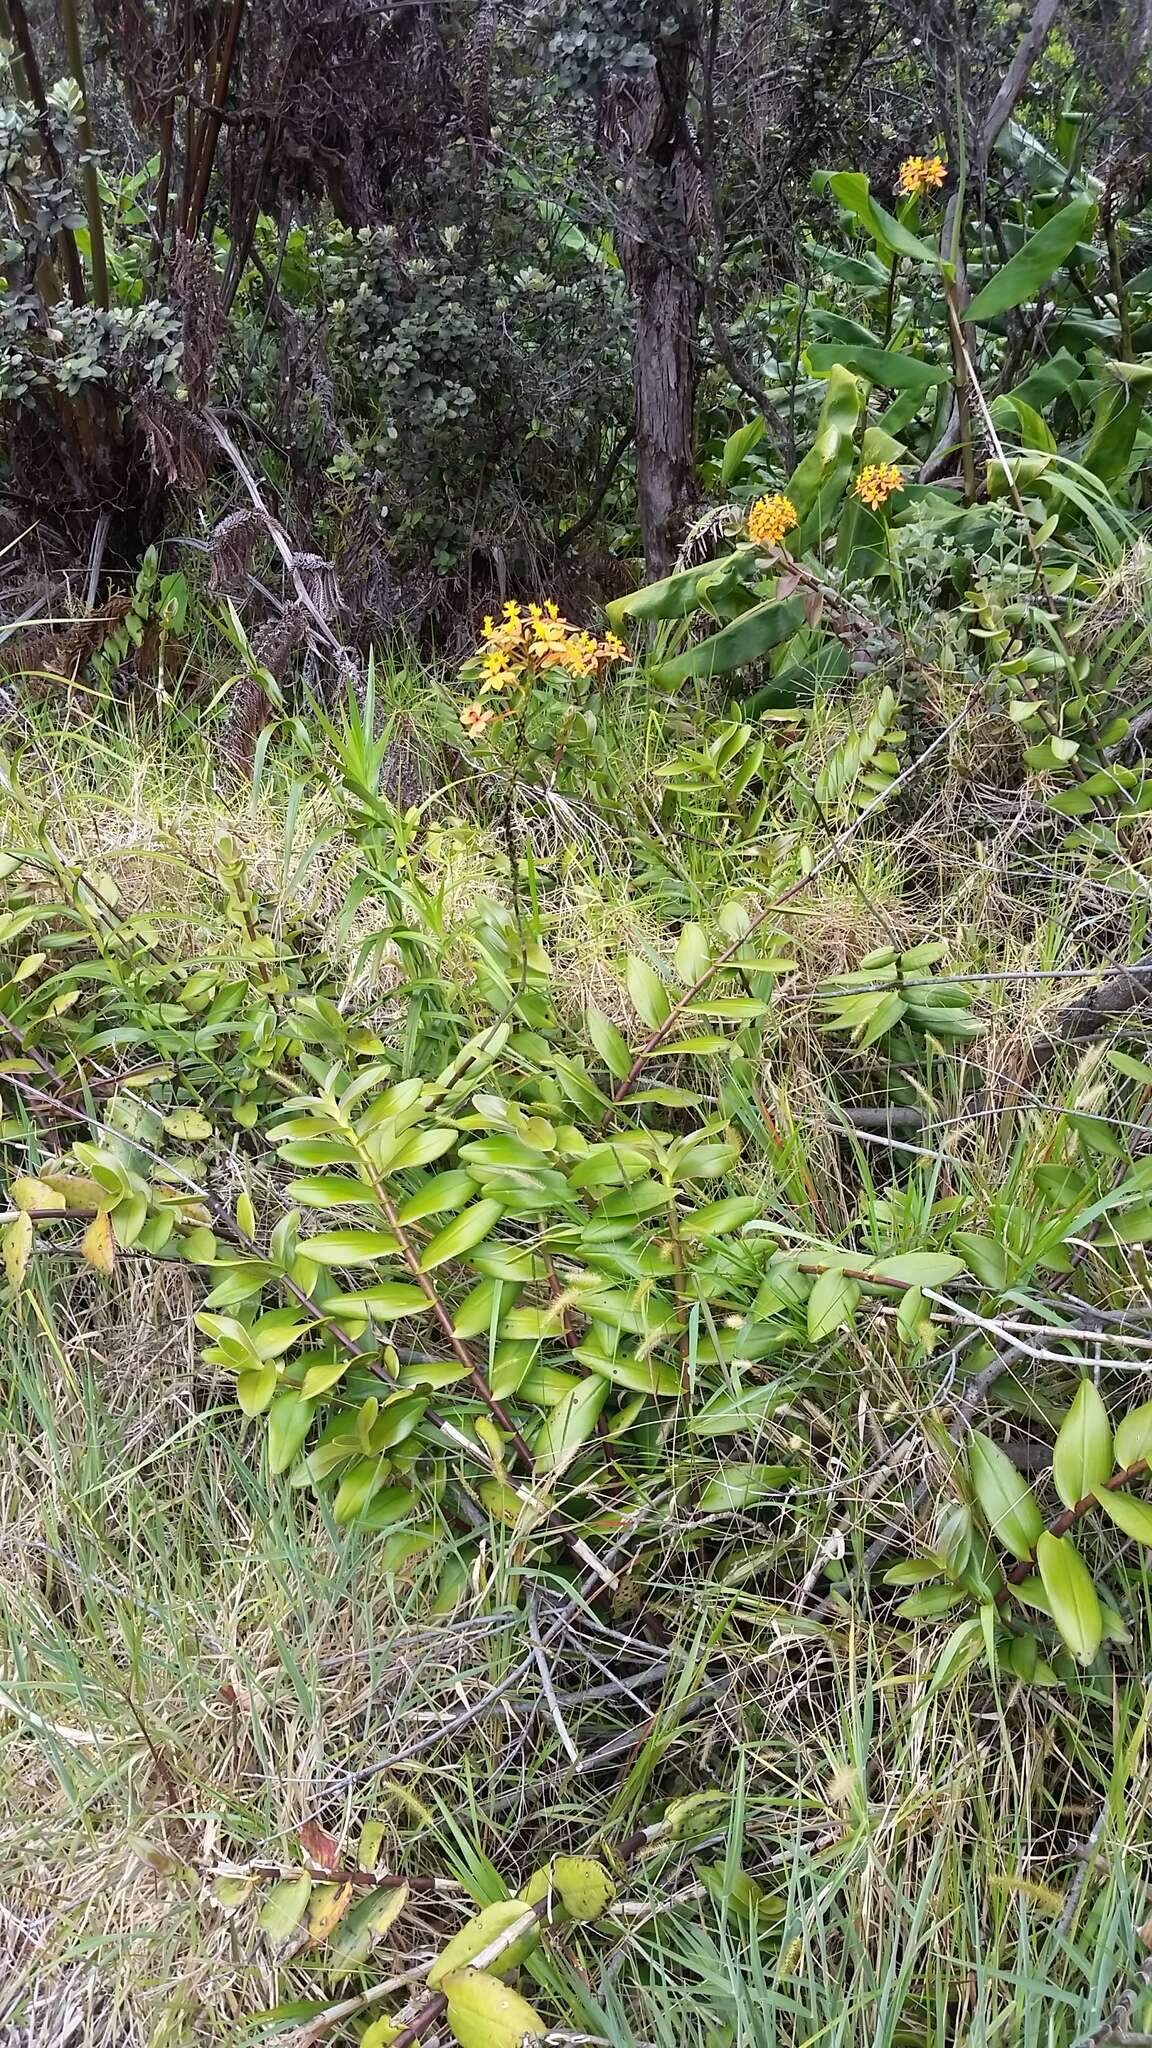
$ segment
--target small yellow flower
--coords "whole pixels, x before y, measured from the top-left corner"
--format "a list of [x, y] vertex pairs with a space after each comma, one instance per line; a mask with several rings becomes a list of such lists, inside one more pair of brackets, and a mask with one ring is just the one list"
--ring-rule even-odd
[[799, 525], [798, 513], [788, 496], [777, 493], [770, 497], [762, 497], [755, 502], [748, 515], [747, 530], [750, 539], [759, 545], [777, 546], [785, 536]]
[[854, 490], [859, 500], [874, 510], [882, 507], [890, 496], [903, 491], [904, 485], [899, 469], [893, 465], [880, 463], [864, 465], [855, 481]]
[[460, 713], [460, 722], [473, 737], [480, 737], [491, 723], [497, 718], [497, 712], [476, 702], [464, 706]]
[[600, 658], [605, 661], [615, 661], [628, 659], [628, 650], [625, 644], [615, 633], [607, 632], [599, 644]]
[[930, 156], [911, 155], [901, 163], [897, 182], [899, 191], [907, 197], [928, 195], [944, 184], [947, 173], [946, 161], [937, 153]]

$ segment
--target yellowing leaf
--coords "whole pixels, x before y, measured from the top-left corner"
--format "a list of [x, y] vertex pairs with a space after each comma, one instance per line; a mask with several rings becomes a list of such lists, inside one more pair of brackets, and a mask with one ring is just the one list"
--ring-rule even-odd
[[525, 1901], [507, 1898], [488, 1905], [466, 1923], [448, 1942], [428, 1971], [427, 1982], [433, 1988], [439, 1988], [451, 1973], [462, 1970], [512, 1928], [522, 1925], [522, 1931], [491, 1966], [500, 1974], [512, 1971], [539, 1940], [539, 1924], [530, 1917]]
[[212, 1135], [212, 1126], [202, 1113], [192, 1107], [174, 1112], [164, 1119], [164, 1129], [170, 1135], [182, 1141], [193, 1142], [203, 1140]]
[[31, 1217], [22, 1211], [4, 1230], [1, 1239], [5, 1273], [14, 1296], [20, 1293], [27, 1268], [34, 1237], [34, 1229]]
[[595, 1920], [604, 1914], [615, 1898], [616, 1885], [603, 1864], [594, 1858], [560, 1857], [535, 1872], [521, 1894], [525, 1904], [534, 1905], [551, 1893], [556, 1904], [569, 1919], [578, 1922]]
[[8, 1191], [11, 1204], [20, 1211], [63, 1211], [66, 1206], [64, 1195], [47, 1181], [31, 1176], [19, 1176], [10, 1185]]
[[88, 1225], [81, 1242], [81, 1254], [88, 1264], [106, 1277], [111, 1275], [114, 1269], [116, 1254], [116, 1244], [110, 1214], [102, 1210]]
[[472, 1969], [454, 1971], [441, 1985], [447, 1999], [447, 2020], [460, 2048], [522, 2048], [522, 2043], [540, 2040], [546, 2033], [545, 2023], [527, 2001], [511, 1988], [485, 1972]]
[[353, 1897], [353, 1885], [348, 1881], [344, 1885], [324, 1884], [315, 1886], [311, 1898], [308, 1926], [309, 1939], [313, 1945], [318, 1945], [327, 1939], [341, 1921]]

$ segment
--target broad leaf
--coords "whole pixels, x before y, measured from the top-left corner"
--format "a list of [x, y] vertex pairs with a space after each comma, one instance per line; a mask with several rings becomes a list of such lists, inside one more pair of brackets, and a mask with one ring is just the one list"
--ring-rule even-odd
[[1044, 1526], [1040, 1509], [1028, 1484], [1000, 1447], [981, 1432], [973, 1432], [969, 1445], [968, 1466], [973, 1492], [994, 1536], [1013, 1555], [1022, 1561], [1031, 1558]]
[[770, 599], [754, 606], [719, 632], [687, 648], [679, 655], [663, 663], [657, 671], [657, 680], [672, 686], [693, 678], [706, 679], [738, 669], [758, 660], [802, 627], [806, 616], [804, 599], [798, 597]]
[[523, 1930], [491, 1966], [495, 1973], [503, 1975], [515, 1968], [539, 1941], [538, 1922], [527, 1918], [525, 1901], [520, 1899], [503, 1899], [490, 1904], [468, 1921], [451, 1937], [427, 1973], [427, 1982], [433, 1988], [439, 1988], [446, 1976], [467, 1966], [496, 1940], [518, 1925], [523, 1925]]
[[836, 172], [824, 175], [825, 181], [840, 204], [850, 211], [877, 243], [888, 252], [951, 274], [952, 266], [943, 261], [938, 250], [915, 236], [871, 197], [868, 176], [857, 172]]
[[1125, 1469], [1141, 1461], [1152, 1460], [1152, 1401], [1130, 1411], [1116, 1428], [1114, 1449], [1118, 1465]]
[[1079, 1662], [1087, 1665], [1095, 1655], [1102, 1641], [1103, 1625], [1100, 1603], [1090, 1574], [1070, 1538], [1059, 1538], [1043, 1530], [1036, 1543], [1037, 1564], [1055, 1623], [1065, 1643]]
[[834, 1334], [842, 1325], [851, 1324], [860, 1295], [860, 1284], [838, 1271], [832, 1270], [822, 1274], [816, 1279], [807, 1303], [807, 1328], [809, 1340], [815, 1342]]
[[1095, 211], [1095, 200], [1082, 197], [1073, 200], [1050, 220], [977, 293], [966, 308], [965, 320], [975, 323], [986, 322], [1015, 307], [1033, 299], [1050, 280], [1083, 235]]
[[1096, 1499], [1119, 1528], [1127, 1535], [1142, 1544], [1152, 1547], [1152, 1503], [1123, 1491], [1111, 1491], [1098, 1486], [1094, 1490]]
[[1057, 1493], [1065, 1507], [1072, 1508], [1110, 1477], [1113, 1467], [1112, 1431], [1100, 1393], [1090, 1379], [1081, 1383], [1056, 1439], [1052, 1460], [1053, 1478]]
[[922, 395], [934, 387], [949, 380], [950, 373], [946, 365], [934, 364], [896, 350], [844, 340], [810, 344], [806, 352], [807, 362], [814, 375], [821, 378], [839, 364], [874, 384], [891, 390], [915, 392]]
[[461, 2048], [524, 2048], [524, 2044], [540, 2040], [546, 2032], [545, 2023], [523, 1997], [496, 1977], [481, 1970], [465, 1969], [452, 1972], [443, 1981], [442, 1988], [446, 1996], [448, 2024]]

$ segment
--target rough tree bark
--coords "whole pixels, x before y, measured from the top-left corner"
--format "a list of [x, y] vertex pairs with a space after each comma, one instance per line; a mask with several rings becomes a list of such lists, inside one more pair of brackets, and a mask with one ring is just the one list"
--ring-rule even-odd
[[690, 205], [696, 174], [687, 145], [686, 112], [690, 51], [687, 41], [665, 48], [656, 67], [613, 84], [603, 115], [605, 140], [624, 168], [622, 207], [618, 233], [619, 257], [634, 305], [632, 345], [639, 515], [646, 570], [650, 578], [665, 575], [673, 568], [695, 486], [692, 447], [700, 298], [690, 247]]

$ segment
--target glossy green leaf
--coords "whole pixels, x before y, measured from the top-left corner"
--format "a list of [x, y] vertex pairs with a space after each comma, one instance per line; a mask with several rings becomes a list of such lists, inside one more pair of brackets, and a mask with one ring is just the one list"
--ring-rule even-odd
[[1099, 1504], [1124, 1533], [1142, 1544], [1152, 1547], [1152, 1503], [1122, 1490], [1109, 1491], [1100, 1485], [1093, 1489]]
[[702, 1488], [698, 1504], [700, 1511], [705, 1513], [739, 1511], [780, 1490], [794, 1480], [797, 1468], [793, 1466], [749, 1462], [725, 1464]]
[[1023, 1561], [1032, 1557], [1037, 1541], [1043, 1530], [1043, 1518], [1033, 1493], [1017, 1469], [999, 1446], [981, 1432], [973, 1432], [969, 1442], [968, 1471], [974, 1494], [996, 1540], [1014, 1556]]
[[805, 357], [814, 375], [822, 377], [838, 364], [875, 384], [891, 390], [916, 392], [921, 395], [949, 379], [950, 371], [946, 365], [934, 364], [896, 350], [839, 340], [810, 344]]
[[971, 300], [965, 312], [966, 320], [976, 324], [990, 320], [1011, 309], [1033, 299], [1050, 280], [1083, 236], [1095, 212], [1095, 201], [1085, 196], [1072, 200], [1039, 230], [983, 287]]
[[807, 1304], [807, 1331], [810, 1342], [817, 1342], [836, 1333], [844, 1325], [851, 1325], [860, 1296], [860, 1285], [838, 1270], [829, 1270], [819, 1275], [814, 1282]]
[[721, 570], [737, 578], [743, 570], [750, 570], [756, 558], [756, 549], [749, 545], [667, 577], [611, 602], [604, 609], [610, 628], [618, 632], [626, 629], [629, 620], [668, 620], [689, 616], [698, 608], [698, 586]]
[[486, 1198], [475, 1202], [463, 1210], [428, 1241], [420, 1255], [421, 1269], [427, 1272], [444, 1263], [461, 1258], [487, 1237], [504, 1212], [502, 1203], [492, 1198]]
[[932, 1252], [909, 1252], [868, 1262], [867, 1271], [870, 1280], [895, 1282], [918, 1287], [939, 1288], [945, 1286], [965, 1270], [963, 1260], [952, 1255]]
[[1100, 1603], [1091, 1576], [1070, 1537], [1059, 1538], [1043, 1530], [1036, 1543], [1037, 1565], [1053, 1618], [1066, 1645], [1079, 1662], [1087, 1665], [1095, 1655], [1102, 1641], [1103, 1625]]
[[711, 1438], [756, 1430], [771, 1417], [787, 1395], [777, 1382], [746, 1387], [738, 1392], [721, 1391], [715, 1394], [697, 1411], [685, 1418], [684, 1426], [689, 1434], [705, 1438]]
[[762, 415], [757, 415], [754, 419], [737, 428], [725, 441], [721, 467], [721, 485], [727, 491], [740, 473], [746, 458], [759, 443], [765, 431], [765, 421]]
[[1141, 1461], [1152, 1461], [1152, 1401], [1129, 1411], [1118, 1425], [1115, 1434], [1114, 1450], [1117, 1464], [1125, 1469]]
[[585, 1014], [586, 1028], [593, 1045], [611, 1074], [616, 1080], [625, 1080], [631, 1071], [632, 1059], [627, 1044], [619, 1031], [596, 1006], [588, 1005]]
[[270, 1470], [278, 1475], [288, 1471], [305, 1443], [314, 1410], [314, 1403], [291, 1391], [285, 1391], [275, 1397], [268, 1412], [268, 1449]]
[[913, 234], [871, 197], [868, 176], [857, 172], [835, 172], [825, 175], [824, 181], [840, 204], [850, 212], [881, 247], [889, 252], [943, 271], [950, 271], [951, 266], [944, 263], [937, 250]]
[[562, 1399], [545, 1420], [533, 1444], [536, 1467], [542, 1473], [564, 1468], [582, 1445], [594, 1434], [598, 1417], [609, 1392], [609, 1382], [598, 1374], [593, 1374]]
[[338, 1296], [324, 1303], [327, 1315], [362, 1317], [378, 1323], [426, 1311], [429, 1305], [421, 1288], [406, 1282], [383, 1282], [360, 1293], [351, 1293]]
[[343, 1267], [372, 1262], [392, 1254], [398, 1249], [398, 1241], [391, 1233], [365, 1230], [348, 1230], [320, 1234], [300, 1241], [307, 1256], [323, 1267]]
[[643, 1023], [651, 1029], [659, 1027], [668, 1016], [671, 1006], [667, 990], [650, 964], [639, 955], [630, 955], [627, 960], [625, 973], [628, 992], [634, 1006]]
[[762, 659], [767, 653], [802, 627], [805, 621], [804, 600], [798, 596], [784, 599], [769, 599], [755, 605], [717, 633], [688, 647], [680, 654], [664, 662], [657, 671], [657, 680], [672, 687], [689, 679], [708, 678], [730, 672]]
[[1109, 1477], [1113, 1469], [1112, 1431], [1104, 1404], [1092, 1380], [1083, 1380], [1058, 1433], [1052, 1457], [1053, 1478], [1057, 1493], [1065, 1507], [1070, 1508], [1089, 1495]]

